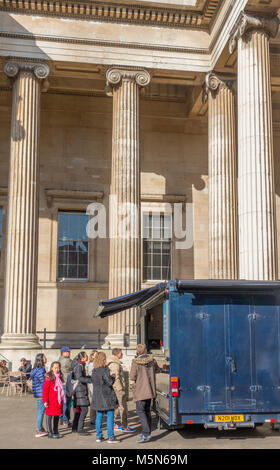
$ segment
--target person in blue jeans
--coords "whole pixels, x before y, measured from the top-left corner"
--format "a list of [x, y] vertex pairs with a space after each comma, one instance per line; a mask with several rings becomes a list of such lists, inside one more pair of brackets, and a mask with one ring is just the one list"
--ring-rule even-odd
[[67, 396], [66, 389], [66, 384], [67, 378], [69, 374], [73, 369], [73, 362], [70, 357], [71, 350], [72, 349], [66, 346], [63, 346], [60, 351], [61, 354], [58, 361], [59, 361], [61, 365], [61, 369], [63, 386], [64, 393], [67, 401], [63, 405], [63, 415], [60, 416], [60, 423], [63, 427], [67, 427], [71, 426], [70, 415], [71, 404], [72, 398]]
[[33, 394], [37, 401], [37, 413], [36, 428], [36, 432], [35, 437], [40, 437], [45, 436], [48, 434], [43, 427], [43, 421], [45, 413], [45, 407], [42, 398], [43, 387], [45, 379], [46, 372], [45, 367], [47, 360], [45, 355], [41, 353], [36, 355], [34, 366], [30, 373], [30, 377], [32, 380], [32, 388]]
[[113, 388], [113, 384], [115, 380], [114, 375], [110, 376], [110, 372], [108, 367], [106, 364], [106, 355], [102, 352], [98, 352], [94, 358], [94, 368], [92, 372], [91, 380], [93, 385], [93, 390], [91, 406], [93, 410], [96, 410], [96, 419], [95, 423], [96, 429], [96, 442], [101, 442], [105, 439], [102, 434], [102, 423], [104, 412], [107, 416], [107, 425], [108, 443], [111, 444], [119, 443], [120, 441], [114, 437], [114, 412], [118, 405], [117, 398]]

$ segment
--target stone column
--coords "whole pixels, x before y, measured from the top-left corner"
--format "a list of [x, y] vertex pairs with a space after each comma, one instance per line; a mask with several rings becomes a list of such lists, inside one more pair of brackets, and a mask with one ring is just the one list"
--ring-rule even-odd
[[37, 282], [38, 246], [38, 208], [39, 168], [40, 96], [41, 81], [49, 75], [49, 69], [47, 65], [33, 62], [9, 61], [4, 66], [4, 73], [13, 80], [13, 92], [11, 132], [10, 169], [9, 175], [8, 208], [5, 284], [4, 333], [1, 338], [1, 349], [35, 349], [41, 347], [36, 333], [36, 304]]
[[238, 44], [238, 148], [239, 236], [239, 254], [240, 278], [252, 280], [273, 280], [277, 278], [277, 252], [275, 202], [274, 166], [272, 120], [271, 87], [269, 45], [269, 37], [275, 37], [278, 31], [279, 21], [277, 17], [268, 19], [256, 17], [243, 13], [230, 43], [230, 49], [232, 53]]
[[234, 93], [232, 87], [234, 81], [211, 72], [206, 76], [204, 102], [209, 96], [208, 127], [209, 189], [209, 277], [213, 279], [236, 279], [238, 275], [237, 270], [237, 213], [236, 174], [236, 128]]
[[[109, 68], [106, 75], [108, 94], [113, 95], [112, 160], [110, 198], [110, 263], [109, 286], [109, 297], [113, 298], [139, 290], [141, 281], [140, 276], [140, 175], [139, 148], [139, 90], [150, 82], [150, 74], [144, 70], [137, 70]], [[109, 343], [111, 348], [115, 346], [135, 348], [137, 339], [137, 309], [133, 308], [109, 317], [109, 335], [104, 346]]]

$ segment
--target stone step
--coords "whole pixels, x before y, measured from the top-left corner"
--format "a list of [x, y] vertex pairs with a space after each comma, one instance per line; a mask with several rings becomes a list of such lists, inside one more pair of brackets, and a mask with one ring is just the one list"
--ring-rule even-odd
[[163, 351], [159, 349], [150, 349], [150, 353], [154, 356], [165, 358], [166, 354], [165, 356], [165, 353], [161, 352]]

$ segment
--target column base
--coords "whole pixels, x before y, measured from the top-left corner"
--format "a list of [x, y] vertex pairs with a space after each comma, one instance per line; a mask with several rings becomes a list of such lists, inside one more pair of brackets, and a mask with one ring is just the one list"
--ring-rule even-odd
[[6, 333], [1, 336], [0, 350], [7, 349], [42, 349], [42, 347], [39, 342], [39, 337], [34, 334], [12, 334]]
[[105, 338], [105, 342], [102, 346], [102, 349], [106, 350], [116, 348], [136, 350], [137, 342], [137, 335], [128, 334], [124, 334], [122, 333], [120, 334], [110, 334]]

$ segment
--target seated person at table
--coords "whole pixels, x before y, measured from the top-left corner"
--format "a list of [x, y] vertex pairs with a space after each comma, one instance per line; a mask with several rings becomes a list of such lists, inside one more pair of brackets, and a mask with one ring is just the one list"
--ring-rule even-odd
[[0, 379], [2, 379], [8, 377], [8, 368], [6, 366], [6, 362], [7, 361], [3, 360], [1, 361], [0, 362]]
[[[28, 379], [30, 379], [30, 373], [32, 369], [31, 361], [28, 361], [24, 358], [23, 357], [20, 361], [20, 366], [18, 370], [24, 374], [24, 376], [22, 379], [25, 386]], [[21, 378], [19, 377], [12, 377], [14, 376], [10, 377], [10, 382], [20, 382]]]
[[29, 379], [30, 377], [30, 373], [32, 368], [31, 361], [28, 361], [24, 358], [23, 357], [20, 361], [20, 365], [21, 364], [18, 370], [26, 375], [26, 379]]

